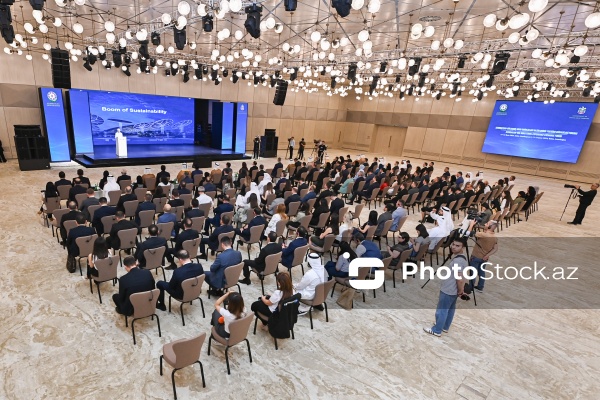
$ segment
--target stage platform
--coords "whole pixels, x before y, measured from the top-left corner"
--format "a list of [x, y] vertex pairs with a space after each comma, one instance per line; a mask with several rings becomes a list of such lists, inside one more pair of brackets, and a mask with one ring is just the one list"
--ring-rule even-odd
[[202, 162], [201, 168], [206, 168], [212, 166], [212, 162], [216, 161], [250, 159], [245, 154], [237, 153], [230, 150], [223, 150], [215, 149], [203, 146], [189, 145], [175, 145], [154, 144], [150, 145], [132, 145], [128, 146], [128, 158], [117, 158], [114, 146], [94, 146], [94, 153], [78, 154], [75, 156], [74, 161], [88, 168], [101, 167], [124, 166], [155, 164], [166, 164], [184, 162], [191, 164], [195, 159], [200, 159]]

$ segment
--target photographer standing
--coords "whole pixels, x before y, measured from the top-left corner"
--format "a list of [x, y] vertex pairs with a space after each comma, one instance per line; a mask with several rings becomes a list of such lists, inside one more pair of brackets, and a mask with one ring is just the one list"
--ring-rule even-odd
[[293, 135], [289, 140], [289, 161], [293, 161], [293, 153], [295, 145], [295, 141]]
[[462, 254], [466, 246], [466, 238], [462, 237], [454, 240], [450, 246], [450, 250], [453, 256], [447, 265], [450, 269], [456, 267], [459, 269], [455, 275], [454, 271], [445, 279], [441, 282], [439, 298], [435, 315], [435, 325], [430, 328], [422, 328], [425, 332], [435, 336], [441, 336], [442, 332], [447, 333], [453, 320], [455, 312], [457, 299], [464, 295], [465, 280], [462, 276], [462, 270], [468, 266], [466, 256]]
[[304, 150], [306, 143], [303, 137], [299, 143], [298, 158], [298, 159], [303, 160], [304, 158]]
[[585, 216], [586, 209], [592, 202], [596, 195], [599, 184], [596, 183], [591, 185], [591, 190], [585, 192], [581, 190], [579, 185], [575, 186], [575, 189], [577, 189], [579, 198], [579, 205], [574, 219], [572, 222], [568, 222], [568, 224], [577, 225], [581, 225], [582, 221]]
[[[496, 221], [492, 220], [485, 224], [483, 232], [478, 232], [473, 235], [476, 241], [471, 257], [470, 262], [471, 266], [477, 269], [478, 279], [477, 286], [475, 278], [471, 282], [472, 287], [479, 292], [483, 291], [485, 280], [485, 267], [483, 264], [487, 262], [490, 256], [497, 252], [498, 248], [498, 242], [495, 234], [498, 224]], [[469, 229], [471, 232], [476, 222], [477, 221], [472, 221]]]
[[327, 149], [327, 146], [326, 146], [324, 141], [321, 141], [318, 147], [318, 161], [321, 165], [323, 162], [324, 154]]
[[253, 149], [253, 159], [258, 159], [259, 157], [260, 144], [260, 140], [258, 136], [255, 136], [254, 140], [253, 141], [254, 144]]

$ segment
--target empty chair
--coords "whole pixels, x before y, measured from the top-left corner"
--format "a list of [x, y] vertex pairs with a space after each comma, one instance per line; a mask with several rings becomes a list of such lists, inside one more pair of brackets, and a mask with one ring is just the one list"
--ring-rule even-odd
[[219, 335], [215, 327], [212, 328], [208, 348], [208, 355], [210, 355], [211, 341], [213, 340], [225, 346], [225, 355], [228, 374], [230, 374], [230, 369], [228, 351], [230, 348], [243, 341], [246, 341], [250, 363], [252, 363], [252, 358], [250, 345], [247, 337], [250, 325], [253, 318], [253, 314], [249, 314], [249, 315], [234, 321], [229, 324], [230, 337], [226, 338]]
[[262, 271], [257, 271], [254, 267], [251, 271], [257, 274], [258, 278], [260, 279], [261, 283], [262, 294], [265, 295], [264, 286], [264, 278], [269, 275], [273, 274], [277, 275], [278, 265], [281, 262], [282, 252], [279, 252], [274, 254], [268, 255], [265, 259], [265, 269]]
[[141, 230], [145, 228], [147, 228], [154, 223], [155, 210], [144, 210], [140, 211], [139, 215], [140, 223], [140, 239], [141, 237]]
[[69, 196], [69, 192], [71, 188], [71, 186], [69, 185], [60, 185], [56, 187], [59, 194], [60, 199], [63, 200], [68, 201]]
[[192, 222], [192, 229], [193, 229], [200, 233], [201, 232], [203, 231], [205, 223], [206, 217], [204, 216], [200, 216], [202, 217], [197, 217], [191, 218]]
[[121, 195], [121, 190], [112, 190], [114, 191], [109, 191], [107, 195], [108, 197], [108, 205], [111, 206], [116, 206]]
[[358, 204], [358, 206], [357, 204], [353, 213], [352, 211], [352, 220], [357, 219], [360, 226], [360, 216], [363, 210], [364, 206], [364, 204]]
[[201, 300], [200, 296], [202, 289], [202, 285], [205, 279], [205, 275], [203, 273], [202, 275], [184, 280], [181, 285], [183, 291], [183, 295], [180, 299], [173, 296], [169, 295], [169, 312], [171, 312], [171, 300], [172, 298], [180, 302], [180, 312], [183, 326], [185, 326], [185, 321], [183, 311], [183, 306], [186, 302], [192, 304], [193, 301], [197, 299], [200, 301], [203, 317], [205, 319], [205, 313], [202, 298]]
[[144, 251], [144, 257], [146, 261], [146, 265], [144, 269], [151, 270], [156, 270], [156, 276], [158, 273], [158, 268], [162, 269], [163, 274], [163, 278], [166, 282], [166, 278], [165, 271], [163, 265], [164, 254], [166, 250], [165, 246], [152, 249], [148, 249]]
[[203, 387], [206, 387], [202, 363], [199, 360], [202, 346], [206, 337], [206, 333], [203, 333], [191, 339], [180, 339], [164, 345], [163, 348], [163, 354], [159, 357], [160, 367], [160, 375], [163, 375], [162, 361], [164, 360], [174, 368], [171, 374], [174, 398], [177, 399], [175, 380], [175, 373], [176, 371], [191, 365], [198, 363], [200, 367]]
[[60, 226], [60, 222], [64, 214], [65, 214], [70, 211], [68, 208], [63, 209], [59, 208], [60, 209], [55, 209], [53, 212], [53, 218], [54, 218], [51, 224], [53, 236], [54, 236], [54, 232], [56, 231], [57, 241], [60, 241], [59, 236]]
[[146, 177], [144, 180], [144, 185], [146, 186], [146, 190], [152, 191], [153, 192], [156, 188], [156, 178], [154, 177]]
[[261, 225], [257, 225], [250, 228], [250, 237], [247, 242], [242, 236], [239, 236], [237, 247], [238, 250], [240, 243], [248, 245], [247, 246], [248, 258], [250, 258], [250, 249], [252, 244], [258, 244], [260, 249], [262, 249], [261, 238], [266, 225], [262, 224]]
[[95, 240], [98, 238], [98, 235], [94, 234], [92, 235], [83, 237], [79, 237], [75, 239], [76, 245], [78, 246], [79, 250], [78, 263], [81, 277], [82, 276], [81, 259], [86, 258], [92, 253]]
[[375, 201], [375, 203], [380, 190], [379, 188], [375, 188], [372, 193], [371, 197], [365, 200], [368, 205], [370, 211], [371, 202]]
[[[134, 310], [131, 323], [132, 333], [134, 345], [136, 344], [136, 340], [134, 326], [136, 320], [149, 317], [156, 318], [158, 327], [159, 337], [161, 337], [161, 333], [159, 317], [156, 313], [156, 306], [158, 298], [160, 292], [159, 289], [154, 289], [150, 291], [131, 294], [129, 298]], [[126, 327], [128, 326], [128, 316], [125, 315]]]
[[289, 209], [288, 214], [287, 212], [288, 217], [292, 217], [297, 215], [298, 210], [301, 204], [302, 203], [298, 201], [296, 202], [290, 202], [288, 207]]
[[312, 309], [316, 306], [323, 305], [325, 310], [326, 322], [328, 322], [328, 312], [326, 300], [326, 296], [329, 291], [334, 285], [335, 281], [333, 279], [318, 284], [315, 288], [315, 295], [312, 300], [300, 299], [301, 302], [305, 304], [310, 306], [309, 314], [311, 329], [313, 329]]
[[387, 236], [390, 229], [393, 223], [393, 220], [389, 220], [384, 223], [384, 225], [380, 235], [374, 235], [373, 239], [378, 241], [379, 243], [379, 247], [381, 250], [381, 239], [385, 237], [386, 243], [386, 245], [389, 245], [388, 236]]
[[101, 259], [97, 259], [94, 263], [95, 267], [98, 272], [98, 276], [92, 276], [90, 280], [89, 279], [91, 293], [93, 293], [92, 279], [96, 285], [98, 293], [99, 301], [102, 305], [102, 301], [100, 289], [100, 283], [108, 281], [113, 281], [113, 287], [118, 279], [117, 276], [117, 268], [119, 264], [119, 257], [116, 255]]

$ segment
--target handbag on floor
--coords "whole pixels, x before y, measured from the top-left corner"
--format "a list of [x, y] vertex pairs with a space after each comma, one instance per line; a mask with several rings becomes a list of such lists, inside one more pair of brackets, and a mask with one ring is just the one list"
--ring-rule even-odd
[[76, 271], [76, 261], [74, 256], [70, 255], [68, 255], [67, 258], [66, 267], [68, 271], [68, 272], [73, 273]]
[[353, 307], [353, 299], [356, 292], [355, 288], [349, 287], [344, 287], [341, 291], [341, 292], [336, 302], [338, 305], [347, 310], [351, 310]]

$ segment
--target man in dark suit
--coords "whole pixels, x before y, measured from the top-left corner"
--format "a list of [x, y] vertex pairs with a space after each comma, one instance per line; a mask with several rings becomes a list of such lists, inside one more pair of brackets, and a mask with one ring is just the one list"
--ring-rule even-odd
[[259, 183], [259, 179], [260, 177], [264, 177], [265, 173], [264, 169], [264, 165], [260, 163], [259, 170], [256, 175], [256, 179], [253, 181], [258, 184]]
[[216, 192], [217, 190], [217, 189], [216, 185], [212, 182], [212, 178], [208, 178], [208, 180], [204, 183], [203, 187], [204, 185], [205, 192]]
[[348, 204], [353, 204], [354, 198], [354, 197], [358, 195], [358, 189], [360, 185], [360, 182], [365, 181], [365, 185], [367, 184], [366, 181], [367, 182], [364, 176], [364, 171], [358, 171], [356, 175], [356, 176], [352, 190], [352, 194], [348, 199]]
[[192, 208], [189, 210], [185, 211], [185, 214], [186, 218], [195, 218], [205, 216], [204, 211], [200, 209], [199, 208], [199, 204], [198, 200], [196, 198], [192, 199], [191, 204]]
[[86, 220], [85, 216], [82, 212], [76, 215], [75, 221], [77, 222], [77, 226], [71, 229], [69, 232], [66, 243], [68, 254], [75, 257], [79, 256], [80, 254], [79, 248], [75, 240], [80, 237], [84, 237], [93, 235], [96, 233], [92, 227], [85, 226]]
[[59, 173], [59, 180], [55, 182], [55, 185], [56, 187], [64, 185], [72, 186], [72, 182], [64, 178], [66, 177], [65, 172], [61, 171]]
[[361, 201], [363, 197], [367, 199], [371, 197], [374, 190], [380, 187], [379, 183], [376, 180], [375, 176], [373, 176], [370, 180], [366, 181], [369, 183], [365, 185], [365, 186], [362, 191], [357, 194], [358, 199], [356, 200], [359, 202]]
[[281, 161], [281, 157], [278, 157], [278, 161], [277, 162], [274, 166], [272, 172], [272, 177], [277, 177], [277, 174], [279, 169], [283, 169], [283, 165]]
[[301, 200], [304, 204], [305, 203], [312, 199], [316, 199], [317, 196], [315, 190], [316, 189], [315, 185], [310, 185], [309, 190], [305, 196], [301, 198]]
[[121, 211], [125, 212], [124, 203], [128, 201], [136, 201], [138, 200], [136, 195], [132, 193], [132, 187], [128, 185], [125, 189], [125, 194], [121, 196], [120, 197], [117, 204], [116, 209], [117, 207], [117, 211]]
[[116, 182], [119, 184], [120, 184], [120, 182], [125, 180], [126, 181], [131, 181], [131, 176], [127, 175], [127, 173], [126, 169], [124, 169], [121, 171], [121, 175], [117, 178]]
[[297, 181], [302, 179], [301, 177], [304, 172], [308, 173], [308, 169], [306, 165], [307, 164], [303, 162], [301, 167], [300, 168], [296, 168], [296, 171], [294, 176], [294, 180], [298, 180]]
[[74, 185], [69, 191], [69, 201], [76, 201], [76, 195], [79, 194], [86, 193], [86, 188], [80, 185], [82, 183], [80, 179], [75, 177], [74, 181]]
[[202, 265], [198, 263], [192, 263], [189, 254], [186, 250], [181, 250], [176, 254], [178, 258], [180, 266], [174, 270], [173, 274], [169, 282], [163, 281], [158, 281], [156, 286], [160, 291], [159, 297], [157, 303], [157, 309], [164, 311], [166, 311], [166, 308], [164, 300], [164, 293], [165, 291], [175, 298], [182, 299], [183, 295], [182, 282], [188, 279], [200, 276], [205, 273], [204, 272]]
[[172, 270], [176, 268], [174, 261], [173, 255], [179, 251], [183, 249], [183, 243], [188, 240], [193, 240], [199, 238], [199, 233], [194, 229], [192, 229], [192, 219], [186, 218], [183, 223], [184, 230], [178, 234], [173, 248], [167, 249], [167, 253], [166, 256], [170, 263], [170, 266], [166, 268]]
[[315, 183], [313, 181], [313, 177], [314, 173], [319, 171], [320, 170], [316, 167], [315, 163], [313, 163], [309, 166], [308, 171], [306, 178], [306, 181], [311, 183]]
[[231, 221], [228, 215], [221, 215], [221, 225], [213, 230], [212, 234], [208, 237], [204, 237], [201, 239], [200, 248], [201, 253], [198, 257], [204, 257], [207, 261], [208, 257], [206, 251], [206, 244], [211, 250], [212, 255], [217, 249], [219, 244], [218, 239], [219, 235], [223, 233], [228, 233], [234, 231], [234, 228], [230, 224]]
[[286, 207], [286, 213], [290, 212], [289, 211], [289, 204], [293, 202], [301, 202], [302, 199], [301, 198], [298, 193], [298, 189], [294, 187], [292, 189], [292, 194], [286, 199], [285, 199], [284, 203]]
[[180, 193], [178, 189], [173, 189], [172, 194], [172, 198], [168, 203], [172, 208], [175, 207], [184, 206], [185, 203], [183, 199], [180, 199]]
[[[258, 206], [254, 211], [255, 215], [253, 219], [245, 226], [241, 229], [235, 229], [237, 235], [241, 236], [246, 241], [250, 240], [251, 234], [251, 228], [255, 226], [263, 225], [265, 229], [268, 224], [266, 220], [261, 214], [261, 210]], [[244, 243], [239, 242], [240, 245]]]
[[[329, 196], [330, 204], [330, 213], [333, 214], [339, 214], [340, 211], [345, 205], [344, 201], [340, 198], [338, 197], [334, 194], [333, 194]], [[343, 223], [343, 220], [338, 222]]]
[[88, 188], [86, 192], [87, 194], [87, 198], [80, 204], [79, 205], [79, 209], [83, 212], [89, 222], [90, 219], [90, 214], [88, 208], [93, 205], [99, 205], [99, 201], [95, 196], [95, 192], [93, 188]]
[[67, 205], [69, 209], [69, 211], [63, 215], [60, 221], [59, 226], [61, 236], [63, 243], [60, 244], [66, 244], [67, 234], [65, 226], [64, 228], [64, 223], [69, 220], [76, 220], [77, 215], [84, 215], [85, 219], [85, 215], [78, 211], [77, 207], [77, 203], [74, 201], [69, 201]]
[[264, 271], [266, 267], [266, 257], [273, 254], [276, 254], [282, 251], [282, 247], [281, 244], [277, 243], [277, 234], [271, 231], [267, 237], [267, 245], [262, 248], [259, 253], [257, 257], [253, 260], [244, 260], [243, 274], [244, 278], [238, 281], [247, 285], [251, 285], [250, 274], [250, 270], [254, 269], [260, 272]]
[[145, 196], [145, 201], [139, 204], [136, 210], [135, 215], [135, 223], [139, 226], [141, 222], [140, 219], [139, 215], [141, 211], [153, 210], [156, 211], [156, 204], [154, 204], [152, 200], [153, 198], [152, 194], [146, 193]]
[[134, 222], [126, 219], [123, 211], [117, 211], [115, 215], [116, 223], [112, 227], [109, 237], [107, 241], [109, 246], [115, 250], [119, 250], [121, 246], [120, 237], [119, 239], [118, 232], [120, 231], [134, 228], [140, 231], [138, 225]]
[[92, 226], [96, 231], [99, 236], [104, 235], [104, 227], [101, 220], [104, 216], [115, 215], [116, 211], [116, 207], [112, 206], [108, 206], [106, 197], [100, 197], [99, 202], [100, 207], [95, 211], [93, 220], [92, 221]]
[[155, 283], [151, 271], [138, 268], [134, 256], [128, 256], [123, 260], [123, 264], [127, 273], [119, 279], [119, 292], [111, 297], [116, 306], [116, 312], [123, 315], [129, 316], [133, 315], [134, 310], [129, 297], [133, 294], [149, 291], [155, 289]]
[[214, 209], [214, 216], [211, 220], [207, 218], [205, 222], [204, 233], [205, 235], [209, 235], [209, 228], [211, 224], [216, 227], [220, 226], [221, 215], [224, 213], [234, 211], [234, 206], [229, 202], [230, 200], [227, 195], [222, 195], [222, 203]]
[[257, 161], [253, 161], [253, 165], [250, 167], [248, 175], [251, 177], [252, 177], [252, 174], [254, 170], [258, 171]]
[[89, 188], [91, 185], [89, 178], [83, 176], [84, 173], [82, 169], [78, 169], [77, 172], [77, 177], [73, 179], [73, 185], [74, 185], [78, 184], [74, 181], [79, 178], [80, 183], [83, 184], [87, 184]]
[[[178, 190], [179, 194], [180, 195], [187, 194], [191, 194], [191, 192], [188, 188], [188, 185], [185, 181], [182, 181]], [[192, 181], [192, 184], [190, 184], [189, 183], [190, 187], [192, 187], [193, 183]]]
[[599, 185], [596, 183], [592, 184], [590, 190], [586, 192], [580, 189], [580, 186], [575, 186], [578, 193], [579, 199], [579, 205], [577, 209], [575, 217], [572, 222], [568, 222], [568, 224], [577, 225], [581, 225], [582, 221], [585, 216], [586, 209], [591, 204], [597, 193]]
[[297, 190], [299, 195], [303, 190], [310, 188], [309, 187], [308, 183], [307, 183], [301, 179], [299, 179], [297, 183]]
[[168, 180], [170, 177], [170, 173], [166, 171], [166, 167], [165, 165], [161, 165], [160, 169], [162, 170], [156, 174], [156, 181], [161, 183], [163, 176], [166, 176]]
[[282, 259], [281, 264], [290, 269], [292, 265], [294, 254], [295, 249], [304, 246], [308, 245], [308, 231], [304, 227], [300, 226], [298, 229], [296, 239], [295, 239], [287, 245], [287, 247], [282, 250]]
[[330, 197], [335, 195], [332, 188], [333, 188], [333, 182], [329, 181], [326, 186], [327, 187], [323, 188], [317, 197], [316, 204], [319, 204], [322, 198], [326, 198], [327, 199]]
[[157, 225], [153, 224], [148, 227], [148, 232], [150, 236], [144, 242], [138, 243], [135, 254], [135, 258], [138, 262], [139, 268], [145, 268], [146, 264], [146, 260], [144, 254], [144, 250], [154, 249], [164, 247], [167, 249], [167, 243], [165, 237], [158, 237], [159, 230]]
[[209, 294], [217, 296], [222, 295], [222, 289], [227, 284], [225, 274], [225, 269], [230, 266], [236, 265], [242, 262], [242, 257], [240, 252], [232, 249], [232, 240], [228, 237], [222, 237], [220, 244], [224, 251], [219, 254], [210, 268], [210, 271], [205, 271], [205, 280], [208, 284], [213, 289], [209, 290]]
[[429, 184], [429, 178], [422, 180], [421, 184], [418, 189], [419, 189], [419, 198], [423, 192], [429, 192], [430, 189], [428, 184]]
[[[190, 176], [190, 172], [188, 171], [184, 171], [184, 175], [179, 184], [180, 195], [181, 194], [187, 194], [183, 192], [180, 190], [185, 188], [193, 186], [194, 181], [193, 180], [192, 176]], [[189, 189], [185, 189], [188, 190], [189, 192]]]

